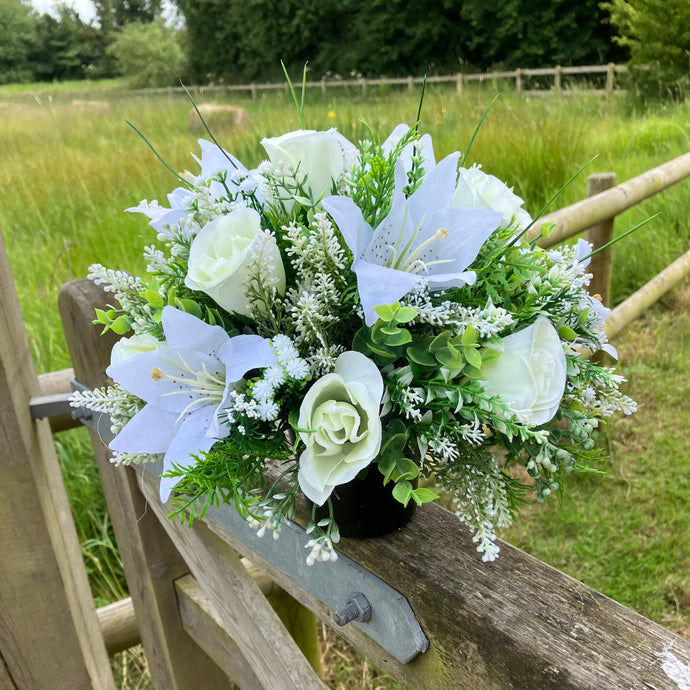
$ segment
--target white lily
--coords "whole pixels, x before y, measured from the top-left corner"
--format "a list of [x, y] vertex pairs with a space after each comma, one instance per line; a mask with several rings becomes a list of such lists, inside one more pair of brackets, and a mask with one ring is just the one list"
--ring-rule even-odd
[[404, 162], [398, 159], [395, 169], [395, 188], [390, 212], [374, 231], [364, 219], [361, 211], [350, 197], [332, 196], [323, 199], [323, 207], [331, 215], [354, 256], [352, 269], [357, 275], [358, 288], [367, 326], [373, 325], [378, 318], [374, 310], [378, 305], [394, 303], [414, 288], [424, 278], [432, 291], [475, 283], [476, 273], [465, 270], [475, 259], [481, 247], [501, 222], [502, 214], [493, 211], [480, 209], [449, 208], [455, 189], [458, 154], [454, 153], [442, 160], [425, 178], [419, 189], [408, 198], [402, 193], [407, 181]]
[[[228, 435], [228, 425], [221, 425], [220, 413], [224, 409], [227, 395], [249, 370], [271, 366], [278, 360], [268, 340], [256, 335], [241, 335], [230, 338], [223, 328], [206, 324], [197, 318], [167, 305], [162, 312], [162, 322], [166, 340], [158, 349], [133, 356], [110, 365], [106, 372], [118, 384], [147, 403], [126, 425], [110, 444], [110, 449], [124, 453], [164, 454], [164, 472], [174, 466], [189, 467], [195, 464], [194, 456], [211, 448], [216, 441]], [[161, 500], [165, 503], [178, 480], [162, 477], [160, 488]]]

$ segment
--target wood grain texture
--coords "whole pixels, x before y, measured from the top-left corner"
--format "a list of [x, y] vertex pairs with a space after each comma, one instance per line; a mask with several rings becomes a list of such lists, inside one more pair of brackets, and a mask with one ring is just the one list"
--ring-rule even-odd
[[39, 394], [39, 387], [3, 242], [0, 236], [0, 492], [0, 552], [2, 556], [0, 575], [0, 648], [2, 652], [2, 669], [0, 676], [8, 687], [77, 690], [81, 688], [115, 688], [89, 585], [48, 422], [31, 420], [29, 400]]
[[549, 247], [559, 243], [639, 203], [645, 199], [669, 187], [690, 177], [690, 153], [686, 153], [658, 167], [651, 169], [612, 188], [542, 217], [527, 235], [529, 241], [539, 236], [541, 224], [555, 221], [556, 226], [549, 238], [538, 240], [541, 247]]
[[[147, 505], [139, 490], [134, 472], [125, 468], [114, 469], [109, 461], [109, 451], [96, 432], [91, 432], [96, 458], [131, 596], [134, 603], [140, 634], [155, 687], [164, 690], [187, 690], [198, 687], [199, 679], [203, 677], [205, 689], [230, 689], [231, 684], [227, 677], [184, 631], [178, 609], [174, 580], [190, 572], [188, 567]], [[112, 298], [87, 279], [66, 285], [61, 291], [58, 302], [66, 338], [76, 378], [93, 389], [106, 384], [104, 371], [109, 361], [110, 350], [117, 337], [112, 334], [100, 336], [100, 328], [91, 323], [95, 306], [104, 306]]]
[[[406, 688], [532, 689], [675, 688], [663, 671], [658, 655], [668, 644], [685, 663], [690, 663], [690, 643], [611, 599], [502, 541], [498, 561], [483, 564], [468, 533], [447, 510], [432, 504], [419, 507], [411, 523], [394, 534], [374, 539], [342, 539], [337, 549], [405, 595], [430, 641], [430, 649], [406, 665], [400, 664], [360, 630], [351, 626], [333, 628]], [[255, 554], [214, 520], [205, 519], [210, 528], [231, 546], [241, 552], [324, 621], [333, 627], [332, 612], [295, 582]], [[328, 564], [314, 564], [328, 578]]]
[[136, 619], [133, 603], [131, 597], [127, 598], [99, 608], [97, 612], [99, 623], [109, 656], [134, 646], [140, 644], [141, 640]]
[[219, 667], [243, 690], [263, 690], [263, 686], [240, 650], [237, 644], [224, 628], [221, 620], [205, 592], [193, 576], [189, 575], [176, 581], [180, 612], [185, 630], [214, 660]]
[[158, 480], [139, 468], [138, 474], [143, 493], [148, 499], [149, 508], [154, 512], [189, 564], [192, 572], [212, 604], [223, 627], [234, 640], [263, 687], [285, 690], [318, 690], [324, 686], [295, 643], [234, 550], [218, 537], [201, 522], [197, 522], [191, 528], [175, 520], [167, 520], [169, 509], [158, 499]]
[[[588, 289], [591, 295], [598, 295], [605, 306], [610, 306], [610, 293], [612, 269], [612, 248], [608, 247], [593, 256], [587, 270], [593, 276]], [[597, 251], [612, 241], [614, 232], [614, 216], [589, 228], [586, 234], [586, 240], [592, 244], [592, 251]], [[589, 175], [587, 182], [587, 192], [589, 197], [616, 186], [618, 176], [613, 172]]]

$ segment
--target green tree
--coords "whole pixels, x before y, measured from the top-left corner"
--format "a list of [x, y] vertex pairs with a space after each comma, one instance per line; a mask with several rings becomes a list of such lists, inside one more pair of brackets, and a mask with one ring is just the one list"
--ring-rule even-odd
[[176, 31], [162, 22], [158, 21], [147, 24], [132, 23], [127, 25], [119, 31], [108, 51], [109, 56], [113, 58], [118, 72], [129, 79], [130, 85], [134, 88], [165, 86], [174, 84], [184, 75], [184, 55]]
[[62, 3], [56, 7], [58, 18], [45, 14], [38, 17], [36, 25], [36, 38], [31, 54], [31, 62], [34, 73], [34, 78], [40, 81], [80, 79], [90, 74], [103, 57], [98, 50], [98, 29], [82, 22], [75, 10]]
[[0, 0], [0, 83], [26, 82], [32, 80], [33, 74], [29, 58], [34, 41], [36, 26], [36, 17], [30, 5], [22, 0]]
[[613, 0], [602, 3], [601, 7], [610, 12], [612, 23], [618, 32], [614, 39], [619, 45], [629, 48], [630, 52], [629, 64], [631, 80], [636, 96], [643, 102], [660, 99], [676, 101], [683, 100], [690, 90], [690, 2], [686, 0]]
[[616, 59], [621, 56], [612, 52], [609, 27], [601, 22], [606, 15], [598, 6], [598, 0], [497, 0], [463, 0], [461, 14], [472, 34], [467, 46], [469, 62], [476, 67], [484, 70], [501, 64], [509, 68], [601, 63]]

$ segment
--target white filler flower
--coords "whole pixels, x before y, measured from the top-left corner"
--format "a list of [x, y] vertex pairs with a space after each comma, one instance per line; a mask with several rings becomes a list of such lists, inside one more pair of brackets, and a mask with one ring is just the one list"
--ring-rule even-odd
[[[251, 317], [250, 305], [247, 295], [250, 265], [255, 245], [263, 240], [259, 214], [252, 209], [238, 208], [228, 215], [219, 217], [204, 226], [191, 243], [188, 265], [188, 271], [185, 281], [187, 287], [204, 292], [226, 310]], [[285, 291], [285, 273], [279, 249], [273, 239], [264, 267], [273, 281], [278, 292], [283, 295]]]
[[551, 420], [558, 410], [564, 391], [566, 379], [566, 359], [558, 333], [547, 318], [540, 317], [534, 324], [502, 339], [504, 350], [495, 363], [484, 367], [484, 387], [489, 396], [500, 396], [504, 403], [512, 409], [522, 424], [541, 425]]
[[301, 403], [299, 419], [300, 436], [306, 447], [301, 456], [298, 477], [300, 487], [306, 496], [320, 506], [327, 500], [335, 486], [349, 482], [376, 457], [380, 449], [382, 432], [379, 410], [384, 388], [382, 377], [375, 363], [358, 352], [350, 351], [340, 355], [336, 361], [335, 372], [320, 378], [309, 390]]

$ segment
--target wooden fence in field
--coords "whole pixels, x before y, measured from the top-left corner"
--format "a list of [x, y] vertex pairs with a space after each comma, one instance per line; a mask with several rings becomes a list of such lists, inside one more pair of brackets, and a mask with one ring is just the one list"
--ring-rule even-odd
[[[420, 507], [408, 527], [384, 538], [340, 541], [340, 561], [299, 571], [307, 538], [299, 524], [286, 526], [280, 541], [294, 550], [278, 564], [251, 530], [233, 527], [233, 510], [217, 510], [191, 528], [166, 519], [167, 509], [158, 500], [155, 478], [143, 469], [113, 468], [99, 429], [90, 432], [132, 599], [95, 610], [50, 432], [70, 425], [69, 417], [42, 418], [71, 377], [90, 388], [103, 385], [113, 337], [102, 336], [92, 322], [93, 308], [104, 304], [107, 296], [88, 280], [70, 283], [60, 292], [59, 305], [74, 370], [36, 376], [5, 251], [0, 241], [0, 547], [2, 554], [0, 585], [0, 688], [43, 689], [115, 688], [107, 655], [142, 641], [155, 687], [164, 690], [241, 687], [277, 690], [321, 688], [317, 654], [308, 647], [317, 619], [333, 625], [333, 609], [344, 605], [347, 592], [357, 585], [373, 604], [372, 620], [334, 628], [374, 663], [406, 688], [677, 688], [663, 667], [663, 653], [670, 650], [682, 663], [690, 664], [690, 642], [506, 543], [497, 562], [482, 564], [470, 537], [452, 514], [433, 504]], [[591, 177], [592, 197], [544, 218], [557, 223], [550, 244], [589, 228], [595, 242], [605, 242], [614, 215], [690, 175], [690, 153], [622, 184], [598, 191], [613, 182], [610, 176]], [[690, 251], [613, 311], [611, 336], [649, 303], [690, 271]]]
[[[568, 76], [585, 77], [592, 75], [605, 75], [605, 88], [588, 88], [587, 93], [610, 96], [616, 89], [616, 75], [627, 72], [627, 66], [610, 63], [606, 65], [576, 66], [558, 66], [546, 68], [518, 68], [513, 70], [495, 71], [479, 73], [458, 73], [450, 75], [437, 75], [425, 77], [367, 78], [361, 77], [350, 79], [323, 79], [316, 81], [307, 81], [304, 86], [308, 89], [319, 89], [324, 95], [330, 90], [348, 88], [360, 90], [362, 95], [367, 95], [369, 89], [384, 86], [406, 87], [410, 90], [418, 89], [425, 82], [429, 84], [454, 84], [458, 93], [462, 93], [464, 86], [473, 82], [484, 83], [513, 82], [516, 92], [537, 95], [580, 93], [563, 87], [563, 78]], [[188, 89], [195, 97], [205, 94], [243, 92], [249, 92], [253, 100], [263, 91], [287, 90], [289, 85], [285, 82], [278, 83], [261, 83], [193, 86]], [[181, 86], [137, 90], [131, 93], [149, 94], [154, 93], [185, 93]], [[539, 88], [532, 88], [530, 81], [534, 77], [539, 78], [546, 77], [553, 80], [553, 86], [545, 89], [543, 83], [539, 82]], [[301, 89], [301, 84], [295, 84], [296, 89]]]

